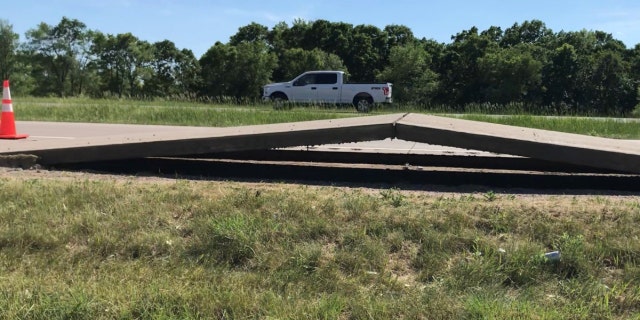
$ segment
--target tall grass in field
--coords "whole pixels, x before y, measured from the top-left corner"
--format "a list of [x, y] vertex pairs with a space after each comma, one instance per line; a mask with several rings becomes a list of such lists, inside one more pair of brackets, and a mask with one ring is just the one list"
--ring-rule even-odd
[[[71, 98], [67, 99], [44, 98], [23, 98], [14, 100], [14, 109], [17, 120], [117, 123], [167, 125], [210, 126], [219, 127], [319, 120], [405, 112], [424, 112], [425, 110], [406, 105], [381, 106], [372, 113], [360, 114], [350, 107], [335, 107], [299, 105], [282, 110], [274, 110], [271, 104], [254, 103], [244, 104], [212, 104], [185, 102]], [[630, 119], [623, 121], [610, 118], [564, 117], [521, 115], [491, 115], [487, 114], [464, 114], [458, 116], [465, 119], [566, 132], [624, 139], [640, 139], [640, 123]], [[431, 109], [442, 111], [452, 109], [441, 106]], [[470, 110], [476, 110], [469, 105]]]
[[[638, 198], [569, 197], [523, 198], [503, 194], [433, 195], [403, 192], [397, 189], [375, 190], [209, 182], [64, 179], [60, 180], [0, 179], [0, 319], [485, 319], [627, 319], [637, 317], [640, 311], [640, 203]], [[560, 251], [560, 260], [548, 260], [543, 254], [554, 249]]]
[[640, 122], [633, 119], [599, 118], [573, 117], [557, 117], [522, 115], [515, 115], [497, 116], [474, 114], [468, 114], [459, 116], [463, 119], [508, 125], [541, 129], [605, 137], [621, 139], [640, 139]]
[[463, 105], [432, 104], [426, 105], [408, 105], [402, 107], [406, 107], [432, 113], [477, 114], [506, 115], [519, 115], [558, 116], [589, 117], [631, 117], [636, 116], [636, 111], [627, 112], [625, 113], [620, 110], [609, 110], [605, 112], [600, 111], [596, 108], [571, 108], [566, 105], [546, 105], [528, 104], [520, 102], [511, 102], [506, 104], [490, 103], [487, 102], [483, 103], [470, 103]]
[[26, 98], [22, 99], [14, 99], [14, 109], [17, 120], [76, 122], [90, 122], [113, 123], [178, 125], [201, 126], [234, 126], [318, 120], [358, 116], [358, 114], [349, 110], [333, 108], [303, 107], [285, 111], [275, 111], [270, 104], [237, 105], [210, 104], [185, 102], [91, 99], [75, 98], [63, 99], [41, 98]]

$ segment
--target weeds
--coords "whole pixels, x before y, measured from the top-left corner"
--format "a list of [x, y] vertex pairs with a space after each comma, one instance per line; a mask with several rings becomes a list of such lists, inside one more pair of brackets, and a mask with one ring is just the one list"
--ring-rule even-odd
[[485, 200], [491, 202], [491, 201], [495, 201], [497, 198], [497, 196], [495, 192], [493, 191], [487, 191], [483, 196]]
[[[165, 183], [99, 180], [31, 180], [5, 179], [0, 181], [0, 277], [0, 318], [82, 318], [103, 319], [126, 318], [476, 318], [634, 318], [640, 311], [640, 247], [635, 240], [640, 234], [634, 226], [640, 219], [636, 198], [537, 197], [535, 202], [507, 195], [487, 200], [485, 196], [444, 196], [409, 193], [394, 188], [373, 193], [366, 190], [184, 181]], [[556, 262], [545, 259], [544, 252], [559, 250], [562, 258]]]
[[[270, 104], [257, 103], [249, 101], [212, 100], [203, 102], [169, 101], [162, 100], [150, 101], [119, 99], [64, 98], [14, 98], [17, 120], [83, 122], [120, 123], [162, 125], [177, 125], [222, 127], [332, 119], [363, 116], [351, 108], [344, 108], [320, 106], [299, 106], [293, 105], [285, 110], [274, 110]], [[438, 106], [425, 109], [408, 105], [377, 108], [376, 113], [418, 112], [453, 113], [468, 112], [462, 118], [472, 120], [558, 131], [623, 139], [640, 139], [640, 132], [637, 128], [637, 122], [603, 118], [595, 119], [573, 115], [568, 115], [560, 110], [542, 108], [533, 110], [519, 104], [504, 106], [488, 104], [468, 105], [463, 109], [446, 106]], [[563, 114], [568, 117], [552, 117]], [[531, 114], [540, 114], [544, 116], [535, 116]]]
[[401, 206], [404, 204], [405, 200], [405, 196], [400, 192], [399, 193], [399, 189], [394, 188], [386, 190], [380, 191], [380, 193], [384, 201], [387, 202], [396, 208]]
[[181, 102], [91, 99], [70, 98], [61, 100], [38, 98], [27, 98], [23, 100], [14, 98], [14, 103], [19, 110], [17, 120], [46, 121], [120, 123], [160, 125], [180, 125], [220, 127], [290, 122], [330, 119], [359, 116], [356, 112], [339, 109], [295, 108], [284, 112], [275, 111], [269, 106], [258, 104], [243, 105], [227, 104], [212, 104], [185, 102]]

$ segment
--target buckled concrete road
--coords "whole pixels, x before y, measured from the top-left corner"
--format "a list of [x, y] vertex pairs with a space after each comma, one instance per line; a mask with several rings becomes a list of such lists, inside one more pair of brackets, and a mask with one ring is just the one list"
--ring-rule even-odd
[[40, 164], [72, 163], [163, 156], [179, 156], [232, 151], [262, 150], [300, 146], [311, 146], [392, 139], [519, 156], [632, 173], [640, 173], [640, 141], [611, 139], [533, 129], [410, 113], [291, 123], [221, 128], [166, 126], [150, 126], [109, 124], [34, 122], [16, 122], [17, 130], [21, 133], [28, 133], [31, 137], [21, 140], [0, 140], [0, 155], [29, 154], [37, 156]]

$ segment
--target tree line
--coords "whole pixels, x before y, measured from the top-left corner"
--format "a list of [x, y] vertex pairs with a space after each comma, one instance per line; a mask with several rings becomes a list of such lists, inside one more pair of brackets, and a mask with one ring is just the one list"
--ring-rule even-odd
[[382, 29], [371, 25], [354, 25], [342, 22], [296, 20], [290, 25], [282, 21], [271, 28], [257, 23], [251, 23], [240, 28], [226, 43], [216, 42], [198, 59], [191, 50], [177, 48], [171, 40], [150, 43], [130, 33], [112, 35], [89, 29], [82, 21], [63, 17], [57, 25], [42, 23], [26, 32], [22, 42], [8, 21], [0, 21], [0, 72], [4, 79], [11, 79], [20, 94], [38, 96], [78, 96], [152, 99], [156, 98], [197, 100], [228, 99], [235, 101], [259, 99], [261, 87], [268, 82], [289, 80], [307, 70], [344, 70], [354, 82], [392, 82], [394, 86], [394, 100], [399, 103], [421, 106], [446, 105], [460, 108], [469, 104], [509, 105], [517, 104], [532, 110], [547, 108], [560, 112], [625, 114], [637, 107], [640, 94], [640, 43], [631, 49], [608, 33], [600, 31], [553, 32], [540, 20], [523, 21], [505, 29], [493, 26], [483, 31], [473, 27], [453, 35], [450, 43], [440, 43], [429, 39], [416, 37], [408, 26], [388, 25]]

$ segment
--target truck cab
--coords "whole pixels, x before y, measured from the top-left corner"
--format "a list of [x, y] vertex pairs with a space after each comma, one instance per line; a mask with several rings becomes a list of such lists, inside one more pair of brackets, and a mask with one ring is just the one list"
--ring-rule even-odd
[[298, 77], [292, 81], [292, 85], [289, 89], [289, 99], [294, 101], [303, 102], [307, 102], [338, 103], [340, 96], [340, 88], [339, 83], [342, 84], [343, 73], [339, 72], [308, 72]]
[[263, 99], [273, 101], [278, 104], [286, 101], [297, 103], [340, 104], [351, 104], [360, 112], [369, 112], [375, 103], [392, 103], [391, 92], [392, 84], [388, 83], [382, 84], [350, 84], [345, 81], [346, 76], [344, 72], [340, 71], [310, 71], [302, 74], [288, 82], [268, 84], [263, 87]]

